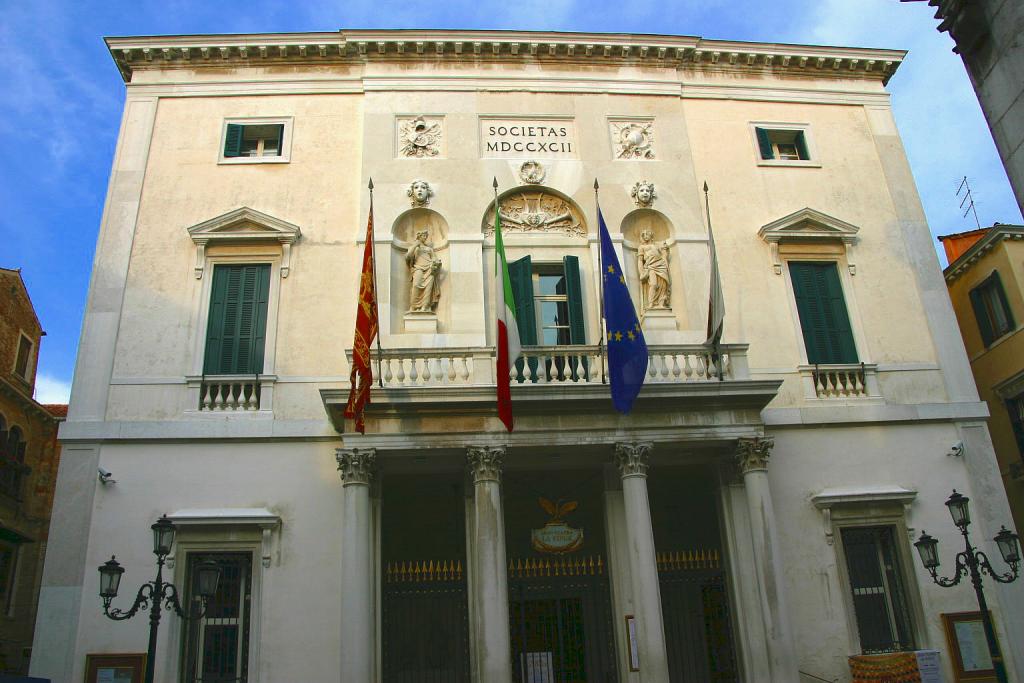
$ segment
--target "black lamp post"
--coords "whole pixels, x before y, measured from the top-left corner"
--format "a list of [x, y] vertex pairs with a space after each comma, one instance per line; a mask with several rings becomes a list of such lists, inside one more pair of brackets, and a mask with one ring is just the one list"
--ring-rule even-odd
[[976, 594], [990, 655], [998, 683], [1007, 683], [1006, 671], [995, 636], [982, 585], [982, 573], [986, 573], [998, 583], [1009, 583], [1017, 579], [1021, 556], [1017, 534], [1003, 527], [993, 540], [1011, 571], [1004, 574], [997, 573], [991, 565], [985, 553], [972, 545], [968, 532], [970, 522], [969, 499], [955, 490], [946, 502], [954, 522], [964, 537], [965, 549], [957, 554], [955, 560], [955, 574], [950, 578], [938, 577], [937, 570], [940, 564], [937, 548], [939, 542], [924, 531], [914, 545], [918, 549], [923, 565], [930, 573], [935, 583], [943, 587], [956, 586], [964, 576], [970, 575]]
[[100, 577], [100, 595], [103, 600], [104, 614], [114, 620], [124, 620], [132, 618], [141, 609], [149, 609], [150, 630], [146, 664], [145, 683], [153, 683], [158, 629], [161, 615], [161, 603], [167, 610], [172, 610], [184, 620], [201, 619], [205, 614], [208, 601], [216, 591], [220, 575], [220, 567], [212, 561], [204, 561], [198, 565], [197, 591], [201, 599], [202, 607], [198, 614], [186, 614], [180, 604], [176, 587], [162, 578], [162, 570], [167, 556], [172, 548], [175, 532], [174, 524], [164, 514], [153, 526], [153, 551], [157, 556], [157, 574], [155, 580], [141, 585], [131, 609], [125, 612], [118, 609], [110, 609], [110, 603], [117, 595], [120, 581], [124, 570], [114, 557], [99, 567]]

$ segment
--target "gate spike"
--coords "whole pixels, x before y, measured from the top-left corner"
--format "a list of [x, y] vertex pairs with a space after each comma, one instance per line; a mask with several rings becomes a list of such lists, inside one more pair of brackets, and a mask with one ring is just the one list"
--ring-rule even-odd
[[461, 581], [462, 577], [462, 565], [461, 560], [458, 560], [456, 566], [457, 576], [457, 580]]
[[603, 558], [602, 556], [598, 556], [597, 564], [598, 570], [598, 574], [603, 575]]

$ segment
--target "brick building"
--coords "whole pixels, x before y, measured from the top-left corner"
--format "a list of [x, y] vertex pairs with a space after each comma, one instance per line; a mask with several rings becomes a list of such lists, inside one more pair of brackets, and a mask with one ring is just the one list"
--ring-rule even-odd
[[0, 673], [26, 673], [29, 664], [41, 572], [46, 544], [60, 450], [57, 440], [57, 426], [67, 413], [65, 405], [42, 405], [33, 399], [40, 341], [44, 334], [19, 271], [0, 268]]

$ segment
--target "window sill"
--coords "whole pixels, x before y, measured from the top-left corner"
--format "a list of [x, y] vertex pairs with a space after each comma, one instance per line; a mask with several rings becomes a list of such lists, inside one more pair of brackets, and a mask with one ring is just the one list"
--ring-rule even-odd
[[794, 167], [821, 168], [821, 163], [814, 160], [783, 160], [773, 159], [769, 160], [763, 159], [759, 159], [757, 165], [768, 167]]
[[276, 164], [289, 163], [291, 158], [283, 156], [268, 156], [266, 157], [237, 157], [227, 158], [221, 157], [218, 161], [218, 165], [256, 164]]

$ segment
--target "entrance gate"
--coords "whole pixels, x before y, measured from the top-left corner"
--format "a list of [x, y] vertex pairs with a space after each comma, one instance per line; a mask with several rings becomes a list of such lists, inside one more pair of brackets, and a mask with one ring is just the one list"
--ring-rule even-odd
[[658, 552], [657, 560], [670, 678], [671, 683], [682, 683], [692, 681], [706, 681], [716, 683], [735, 683], [738, 679], [733, 646], [726, 585], [717, 550]]
[[460, 561], [417, 561], [388, 563], [383, 578], [383, 682], [388, 683], [469, 683], [469, 644], [465, 579]]
[[512, 648], [513, 678], [518, 683], [617, 683], [617, 674], [608, 581], [603, 556], [535, 558], [512, 560], [509, 567], [510, 630]]

